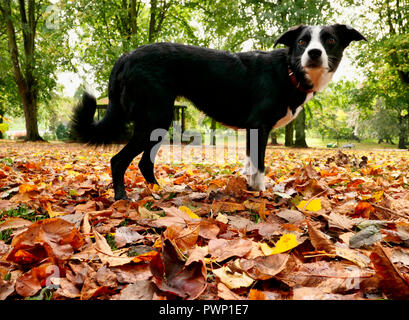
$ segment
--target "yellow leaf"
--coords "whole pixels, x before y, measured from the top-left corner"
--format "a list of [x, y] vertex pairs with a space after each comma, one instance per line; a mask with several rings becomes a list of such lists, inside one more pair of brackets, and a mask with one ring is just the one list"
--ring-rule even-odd
[[271, 255], [285, 252], [295, 247], [299, 244], [294, 234], [284, 234], [278, 241], [275, 246], [274, 248], [269, 247], [266, 243], [262, 243], [260, 244], [260, 248], [264, 254], [265, 255]]
[[153, 184], [152, 189], [152, 191], [157, 192], [159, 191], [161, 187], [157, 184]]
[[196, 214], [191, 211], [191, 209], [185, 206], [180, 206], [178, 209], [186, 213], [190, 217], [194, 219], [200, 219], [200, 217], [196, 215]]
[[375, 192], [372, 194], [372, 198], [376, 201], [374, 202], [380, 202], [383, 198], [384, 190], [380, 190]]
[[241, 273], [233, 272], [226, 266], [221, 267], [221, 268], [213, 270], [213, 272], [220, 280], [223, 283], [230, 289], [234, 289], [242, 287], [248, 287], [253, 284], [254, 280], [254, 279], [250, 278], [245, 272]]
[[321, 200], [319, 199], [314, 199], [309, 202], [304, 200], [299, 203], [297, 207], [298, 209], [303, 210], [311, 211], [316, 212], [320, 210], [321, 210]]
[[72, 169], [73, 168], [72, 164], [67, 163], [67, 164], [64, 165], [64, 169]]
[[51, 207], [51, 203], [48, 202], [46, 206], [46, 210], [49, 215], [50, 218], [55, 218], [55, 217], [69, 214], [69, 212], [57, 212], [53, 211]]

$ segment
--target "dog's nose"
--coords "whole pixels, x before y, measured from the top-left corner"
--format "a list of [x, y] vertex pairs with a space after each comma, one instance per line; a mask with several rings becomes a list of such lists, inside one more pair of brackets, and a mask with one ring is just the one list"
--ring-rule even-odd
[[321, 57], [322, 51], [319, 49], [312, 49], [308, 51], [308, 54], [311, 59], [317, 59]]

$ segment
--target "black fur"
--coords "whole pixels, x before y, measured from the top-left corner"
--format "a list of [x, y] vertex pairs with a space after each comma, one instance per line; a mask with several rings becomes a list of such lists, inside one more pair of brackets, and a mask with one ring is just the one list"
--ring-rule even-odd
[[291, 81], [288, 74], [289, 65], [301, 80], [306, 82], [303, 71], [294, 56], [293, 43], [305, 26], [302, 26], [276, 41], [287, 44], [290, 48], [273, 50], [269, 52], [258, 51], [239, 53], [234, 53], [193, 46], [171, 43], [159, 43], [142, 46], [119, 58], [115, 64], [110, 76], [108, 92], [109, 96], [109, 104], [105, 117], [99, 122], [92, 121], [95, 110], [95, 99], [86, 93], [81, 104], [75, 108], [72, 123], [72, 130], [84, 142], [95, 144], [104, 144], [116, 141], [123, 131], [124, 125], [127, 121], [134, 121], [134, 134], [128, 144], [116, 155], [111, 159], [113, 181], [116, 199], [126, 198], [123, 179], [126, 168], [137, 155], [143, 152], [139, 167], [147, 182], [157, 183], [154, 174], [154, 159], [150, 159], [150, 154], [157, 141], [151, 141], [150, 136], [152, 131], [159, 128], [168, 129], [172, 120], [174, 102], [177, 96], [184, 96], [193, 102], [198, 108], [217, 121], [230, 126], [247, 129], [248, 135], [250, 129], [258, 129], [258, 159], [251, 159], [260, 172], [264, 172], [264, 157], [268, 134], [277, 121], [286, 116], [289, 107], [294, 114], [297, 108], [304, 103], [307, 94], [297, 89]]

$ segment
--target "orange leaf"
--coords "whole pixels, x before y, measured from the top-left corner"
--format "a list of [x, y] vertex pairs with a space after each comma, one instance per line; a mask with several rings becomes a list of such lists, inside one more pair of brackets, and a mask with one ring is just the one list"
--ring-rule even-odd
[[265, 296], [264, 292], [255, 289], [251, 289], [249, 293], [249, 299], [252, 300], [265, 300]]
[[360, 202], [359, 202], [355, 209], [354, 214], [354, 216], [369, 218], [371, 213], [375, 213], [375, 209], [370, 203], [362, 201]]
[[347, 189], [358, 188], [358, 186], [364, 183], [365, 181], [361, 179], [357, 179], [347, 184]]
[[25, 184], [23, 184], [19, 186], [19, 193], [25, 193], [33, 191], [37, 191], [38, 189], [37, 185]]

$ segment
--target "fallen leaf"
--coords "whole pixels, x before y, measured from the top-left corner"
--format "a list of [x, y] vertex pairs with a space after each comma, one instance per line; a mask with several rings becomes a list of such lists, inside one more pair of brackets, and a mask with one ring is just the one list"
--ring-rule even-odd
[[29, 226], [33, 223], [31, 221], [24, 219], [16, 217], [11, 217], [13, 218], [9, 218], [0, 224], [0, 232], [7, 229], [15, 229], [24, 228]]
[[289, 257], [289, 254], [277, 254], [275, 255], [265, 256], [256, 258], [251, 260], [247, 259], [240, 259], [239, 263], [242, 270], [246, 272], [250, 277], [256, 280], [266, 280], [271, 278], [282, 271], [284, 269]]
[[239, 239], [237, 240], [213, 239], [208, 242], [209, 254], [219, 262], [231, 257], [235, 256], [242, 257], [248, 253], [252, 250], [252, 242], [249, 240]]
[[282, 253], [290, 250], [294, 248], [299, 245], [295, 235], [293, 234], [284, 234], [277, 242], [274, 248], [269, 247], [266, 243], [261, 243], [260, 246], [261, 249], [265, 255], [270, 255]]
[[387, 251], [389, 250], [383, 248], [379, 243], [374, 245], [374, 248], [370, 256], [370, 258], [375, 268], [376, 274], [380, 279], [380, 285], [388, 298], [395, 299], [402, 299], [406, 300], [409, 299], [409, 286], [408, 279], [401, 274], [396, 268], [393, 264], [390, 259], [390, 255]]
[[349, 246], [352, 248], [360, 248], [366, 246], [370, 246], [375, 243], [381, 240], [382, 239], [382, 235], [379, 228], [373, 225], [370, 225], [359, 232], [349, 239]]
[[244, 300], [244, 298], [230, 290], [226, 285], [221, 282], [220, 281], [217, 285], [218, 295], [221, 299], [228, 300]]
[[198, 239], [199, 233], [199, 224], [195, 225], [184, 228], [178, 225], [172, 225], [167, 228], [163, 234], [164, 239], [169, 239], [177, 249], [181, 250], [182, 252], [193, 247], [196, 243]]
[[249, 299], [252, 300], [265, 300], [266, 297], [265, 296], [264, 292], [255, 289], [251, 289], [249, 293]]
[[150, 281], [144, 280], [140, 280], [128, 285], [123, 289], [121, 291], [119, 300], [151, 300], [155, 291], [153, 283]]
[[[32, 224], [23, 232], [14, 237], [11, 244], [12, 248], [6, 260], [18, 262], [31, 263], [44, 259], [49, 256], [61, 260], [66, 260], [75, 252], [73, 251], [81, 248], [84, 243], [84, 241], [80, 233], [71, 223], [59, 218], [55, 218], [38, 221]], [[32, 257], [34, 253], [34, 260], [25, 260], [28, 256]]]
[[290, 223], [293, 224], [299, 223], [305, 219], [304, 214], [296, 210], [293, 210], [286, 209], [279, 211], [276, 215], [283, 219], [284, 219]]
[[311, 243], [317, 251], [318, 250], [323, 250], [327, 252], [328, 253], [334, 253], [335, 249], [334, 245], [328, 236], [327, 236], [317, 228], [310, 222], [307, 222], [308, 230], [309, 235]]
[[305, 210], [309, 211], [316, 212], [322, 209], [321, 202], [321, 200], [319, 199], [312, 199], [314, 200], [306, 201], [304, 200], [300, 202], [297, 206], [297, 208], [301, 210]]
[[248, 287], [252, 285], [254, 281], [251, 277], [247, 276], [248, 275], [244, 272], [242, 273], [232, 272], [229, 267], [225, 266], [222, 267], [218, 269], [213, 270], [214, 275], [216, 275], [222, 283], [226, 285], [229, 289], [235, 289], [243, 287]]
[[128, 244], [133, 244], [145, 238], [139, 234], [135, 229], [134, 227], [130, 226], [129, 227], [125, 226], [124, 227], [120, 227], [116, 229], [115, 236], [115, 243], [118, 249]]
[[203, 262], [195, 261], [191, 262], [188, 266], [184, 261], [180, 260], [176, 250], [169, 239], [164, 239], [161, 253], [153, 258], [150, 263], [150, 268], [153, 275], [153, 280], [157, 287], [162, 291], [174, 294], [185, 299], [196, 299], [205, 289], [207, 284], [206, 279], [207, 275], [205, 266]]
[[13, 294], [15, 290], [15, 281], [9, 281], [1, 279], [0, 280], [0, 301], [4, 300], [9, 296]]
[[186, 213], [190, 218], [195, 219], [200, 219], [200, 217], [196, 215], [196, 214], [192, 212], [192, 210], [185, 206], [180, 206], [178, 209]]

